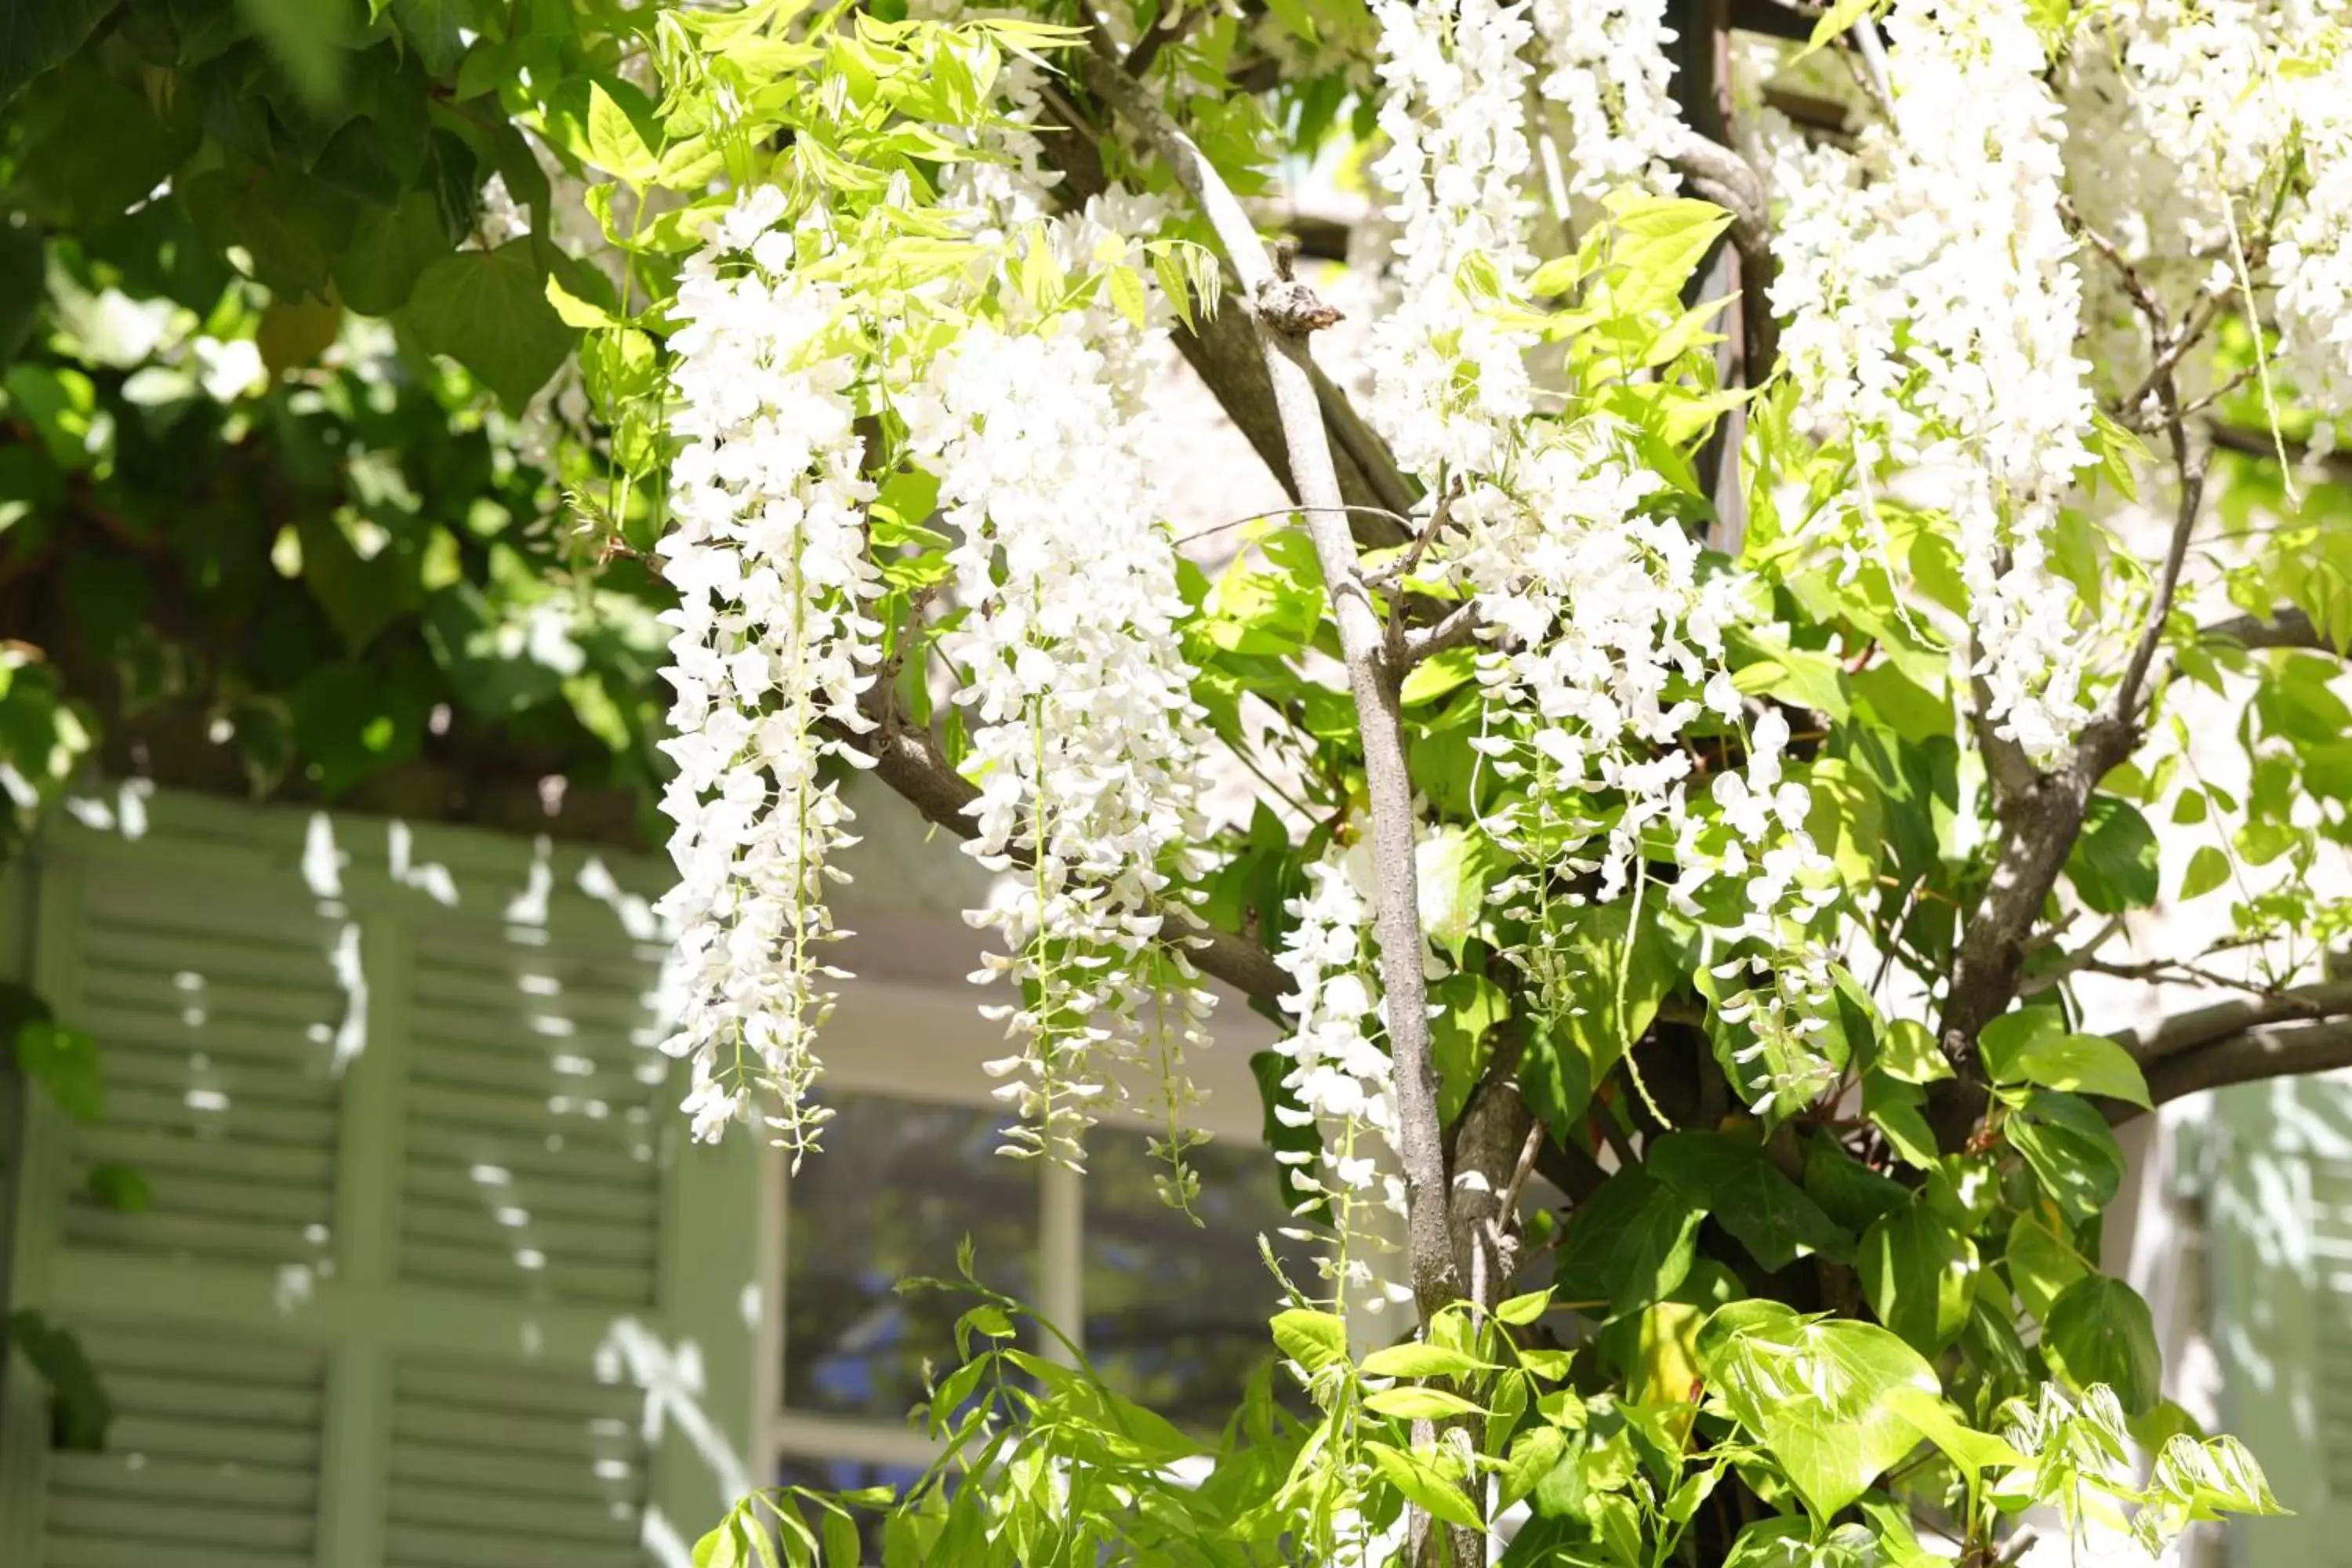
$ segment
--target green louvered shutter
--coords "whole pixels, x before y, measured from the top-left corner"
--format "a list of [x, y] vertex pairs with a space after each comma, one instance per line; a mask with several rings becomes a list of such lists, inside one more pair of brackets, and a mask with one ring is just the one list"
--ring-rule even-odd
[[2231, 1563], [2352, 1568], [2352, 1076], [2331, 1075], [2237, 1086], [2212, 1094], [2205, 1115], [2183, 1129], [2194, 1191], [2200, 1199], [2207, 1253], [2205, 1333], [2221, 1365], [2221, 1428], [2237, 1435], [2252, 1447], [2291, 1518], [2232, 1522], [2229, 1533]]
[[[107, 1454], [47, 1454], [30, 1380], [13, 1378], [0, 1445], [0, 1563], [69, 1568], [622, 1568], [676, 1563], [750, 1476], [757, 1194], [751, 1148], [688, 1149], [657, 1015], [660, 947], [646, 905], [659, 870], [487, 835], [128, 793], [52, 836], [35, 874], [34, 977], [65, 1019], [97, 1037], [110, 1084], [105, 1121], [73, 1127], [39, 1104], [28, 1114], [11, 1257], [15, 1299], [82, 1331], [118, 1412]], [[147, 1213], [117, 1214], [89, 1196], [89, 1171], [110, 1161], [139, 1168], [154, 1194]]]

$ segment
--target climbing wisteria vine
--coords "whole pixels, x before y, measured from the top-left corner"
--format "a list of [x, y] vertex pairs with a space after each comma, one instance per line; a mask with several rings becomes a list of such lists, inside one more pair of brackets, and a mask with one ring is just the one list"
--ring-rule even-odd
[[[1192, 1065], [1213, 1034], [1271, 1033], [1254, 1068], [1304, 1270], [1269, 1258], [1276, 1343], [1313, 1414], [1244, 1413], [1197, 1495], [1162, 1500], [1157, 1430], [1066, 1365], [1016, 1361], [1018, 1398], [941, 1384], [931, 1436], [972, 1466], [893, 1525], [1036, 1561], [1127, 1560], [1128, 1534], [1058, 1535], [1104, 1475], [1129, 1532], [1169, 1527], [1201, 1561], [1480, 1562], [1475, 1533], [1517, 1521], [1509, 1561], [1911, 1563], [1910, 1516], [1940, 1509], [1970, 1563], [2000, 1561], [2011, 1512], [2077, 1483], [2103, 1488], [2147, 1540], [2272, 1500], [2239, 1450], [2158, 1429], [2147, 1360], [2105, 1335], [2137, 1301], [2095, 1268], [2096, 1210], [2122, 1182], [2108, 1119], [2157, 1098], [2162, 1061], [2083, 1032], [2069, 978], [2158, 893], [2139, 847], [2173, 772], [2126, 766], [2183, 686], [2236, 673], [2189, 626], [2198, 595], [2303, 608], [2314, 644], [2352, 641], [2352, 554], [2200, 556], [2219, 448], [2290, 462], [2279, 497], [2318, 471], [2347, 384], [2347, 48], [2336, 4], [1909, 0], [1779, 11], [1748, 39], [1663, 0], [1380, 0], [1341, 17], [1304, 0], [1244, 17], [1188, 5], [1055, 25], [943, 5], [678, 23], [671, 119], [734, 194], [688, 205], [667, 356], [677, 893], [698, 1132], [758, 1110], [797, 1156], [823, 1121], [814, 1044], [837, 984], [824, 889], [856, 862], [844, 781], [862, 768], [957, 837], [992, 881], [970, 911], [1008, 1152], [1079, 1164], [1105, 1120], [1150, 1125], [1168, 1200], [1205, 1218]], [[1291, 501], [1176, 532], [1166, 391], [1197, 373]], [[2246, 831], [2189, 868], [2188, 897], [2247, 877], [2293, 816], [2203, 788], [2176, 825], [2238, 812]], [[1318, 181], [1362, 195], [1345, 279], [1268, 240]], [[2065, 1466], [2139, 1421], [2166, 1464]], [[992, 1296], [964, 1326], [1013, 1359], [1010, 1304]]]

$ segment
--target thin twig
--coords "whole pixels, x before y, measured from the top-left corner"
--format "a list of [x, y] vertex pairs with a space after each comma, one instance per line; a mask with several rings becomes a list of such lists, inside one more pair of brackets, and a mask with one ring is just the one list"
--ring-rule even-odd
[[1293, 504], [1258, 512], [1205, 528], [1178, 538], [1174, 542], [1180, 547], [1255, 522], [1305, 513], [1311, 510], [1328, 510], [1343, 515], [1366, 515], [1381, 517], [1410, 528], [1410, 520], [1382, 507], [1342, 504], [1327, 510]]
[[1898, 130], [1891, 65], [1874, 23], [1866, 16], [1855, 23], [1850, 35], [1854, 44], [1865, 74], [1864, 85], [1891, 125]]
[[1400, 635], [1392, 647], [1392, 658], [1399, 668], [1409, 669], [1445, 651], [1474, 642], [1484, 623], [1475, 599], [1460, 605], [1433, 626], [1421, 633]]

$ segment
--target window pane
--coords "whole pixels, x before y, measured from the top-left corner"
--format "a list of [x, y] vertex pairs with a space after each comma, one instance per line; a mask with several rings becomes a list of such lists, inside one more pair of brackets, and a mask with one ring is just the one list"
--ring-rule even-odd
[[991, 1110], [845, 1094], [827, 1098], [836, 1114], [824, 1129], [823, 1152], [809, 1157], [790, 1183], [785, 1289], [784, 1402], [791, 1408], [898, 1419], [923, 1397], [923, 1365], [928, 1357], [944, 1371], [954, 1360], [952, 1322], [972, 1302], [944, 1292], [894, 1293], [895, 1282], [909, 1276], [954, 1278], [959, 1243], [969, 1234], [975, 1251], [975, 1271], [986, 1284], [1024, 1300], [1034, 1300], [1038, 1194], [1034, 1163], [1000, 1156], [1000, 1118]]
[[1281, 1201], [1275, 1161], [1264, 1147], [1221, 1140], [1187, 1152], [1202, 1187], [1192, 1206], [1204, 1224], [1198, 1226], [1160, 1200], [1152, 1177], [1165, 1169], [1140, 1134], [1098, 1129], [1088, 1140], [1088, 1171], [1084, 1183], [1086, 1350], [1114, 1388], [1182, 1426], [1213, 1431], [1234, 1412], [1250, 1374], [1274, 1356], [1267, 1321], [1279, 1306], [1279, 1288], [1259, 1254], [1258, 1237], [1266, 1235], [1294, 1281], [1313, 1289], [1318, 1279], [1307, 1249], [1277, 1234], [1291, 1220]]

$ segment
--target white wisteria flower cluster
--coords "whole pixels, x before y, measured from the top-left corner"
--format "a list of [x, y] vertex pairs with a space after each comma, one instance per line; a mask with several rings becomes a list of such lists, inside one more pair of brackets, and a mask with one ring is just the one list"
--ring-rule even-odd
[[827, 245], [821, 209], [786, 227], [784, 194], [771, 185], [749, 192], [686, 265], [676, 308], [673, 429], [684, 444], [672, 470], [672, 528], [659, 545], [666, 576], [678, 593], [667, 676], [676, 693], [666, 749], [679, 770], [663, 796], [679, 880], [659, 907], [677, 928], [681, 1018], [667, 1049], [692, 1058], [691, 1114], [696, 1136], [714, 1139], [764, 1090], [771, 1124], [796, 1161], [824, 1118], [804, 1098], [819, 1068], [812, 1039], [834, 1002], [825, 949], [836, 936], [824, 899], [835, 852], [851, 843], [852, 815], [822, 762], [861, 760], [841, 737], [869, 727], [857, 700], [871, 680], [881, 631], [866, 611], [881, 583], [864, 546], [865, 508], [873, 497], [855, 426], [859, 363], [836, 346], [844, 301], [835, 286], [804, 279], [801, 261]]
[[1279, 1003], [1293, 1026], [1273, 1048], [1291, 1065], [1280, 1083], [1295, 1104], [1277, 1104], [1274, 1113], [1285, 1125], [1317, 1129], [1318, 1149], [1278, 1152], [1295, 1189], [1309, 1195], [1299, 1214], [1319, 1207], [1328, 1217], [1321, 1226], [1298, 1226], [1286, 1234], [1321, 1245], [1316, 1258], [1335, 1302], [1376, 1311], [1389, 1302], [1410, 1300], [1410, 1291], [1376, 1268], [1376, 1258], [1395, 1248], [1391, 1218], [1404, 1215], [1405, 1196], [1395, 1149], [1397, 1113], [1393, 1068], [1382, 1041], [1385, 1016], [1377, 981], [1370, 849], [1336, 842], [1307, 868], [1307, 890], [1285, 905], [1292, 922], [1276, 959], [1295, 987]]
[[[941, 644], [959, 670], [972, 750], [963, 768], [980, 787], [972, 852], [1002, 876], [996, 899], [971, 918], [998, 932], [1006, 950], [986, 963], [1021, 986], [1021, 1001], [992, 1008], [1022, 1048], [992, 1067], [1024, 1121], [1013, 1135], [1027, 1147], [1071, 1161], [1108, 1086], [1099, 1056], [1161, 1052], [1197, 1034], [1208, 998], [1163, 937], [1171, 879], [1197, 874], [1202, 828], [1194, 800], [1203, 732], [1177, 635], [1175, 562], [1138, 427], [1124, 416], [1103, 355], [1066, 321], [1030, 334], [975, 323], [895, 405], [907, 425], [910, 455], [939, 477], [940, 514], [957, 537], [950, 557], [963, 616]], [[1169, 954], [1178, 994], [1163, 999], [1148, 956]]]
[[[1465, 0], [1458, 6], [1383, 7], [1383, 127], [1393, 145], [1374, 169], [1397, 224], [1403, 303], [1374, 331], [1384, 372], [1378, 403], [1405, 460], [1444, 495], [1437, 559], [1476, 600], [1487, 639], [1476, 671], [1488, 704], [1478, 752], [1519, 793], [1485, 827], [1528, 868], [1490, 890], [1496, 904], [1530, 923], [1529, 944], [1511, 956], [1531, 977], [1546, 1023], [1559, 1025], [1577, 1007], [1562, 952], [1572, 909], [1641, 893], [1644, 837], [1654, 832], [1684, 850], [1684, 875], [1664, 896], [1689, 917], [1699, 913], [1693, 894], [1713, 874], [1744, 879], [1745, 908], [1716, 940], [1780, 952], [1833, 892], [1827, 863], [1802, 827], [1811, 796], [1800, 783], [1775, 784], [1772, 838], [1707, 830], [1734, 803], [1718, 777], [1717, 814], [1691, 811], [1685, 731], [1706, 715], [1736, 734], [1744, 709], [1723, 667], [1726, 629], [1743, 614], [1737, 578], [1700, 578], [1700, 547], [1683, 522], [1653, 503], [1663, 481], [1631, 452], [1605, 416], [1570, 421], [1537, 417], [1528, 363], [1538, 340], [1526, 321], [1493, 310], [1491, 295], [1522, 295], [1533, 268], [1526, 205], [1513, 198], [1529, 161], [1518, 118], [1527, 12]], [[1579, 15], [1536, 9], [1570, 76], [1595, 68], [1574, 49], [1601, 49], [1653, 98], [1617, 96], [1606, 134], [1648, 161], [1672, 129], [1663, 47], [1672, 36], [1633, 9]], [[1618, 801], [1603, 838], [1583, 803], [1606, 791]], [[1488, 299], [1454, 283], [1474, 264], [1496, 280]]]
[[[2302, 396], [2330, 409], [2352, 398], [2352, 9], [2337, 0], [2130, 0], [2101, 19], [2076, 47], [2073, 100], [2088, 123], [2076, 155], [2074, 187], [2087, 213], [2157, 287], [2174, 279], [2242, 309], [2263, 281], [2273, 285], [2281, 371]], [[2316, 437], [2332, 444], [2340, 433], [2323, 419]], [[2146, 350], [2122, 363], [2144, 363]]]
[[1989, 690], [1987, 717], [2037, 760], [2053, 755], [2088, 717], [2084, 637], [2073, 589], [2050, 571], [2050, 533], [2074, 474], [2086, 464], [2093, 408], [2085, 366], [2075, 353], [2083, 286], [2061, 210], [2063, 114], [2043, 77], [2050, 62], [2021, 0], [1901, 0], [1887, 19], [1894, 125], [1873, 124], [1853, 154], [1834, 147], [1789, 151], [1773, 182], [1788, 197], [1776, 244], [1781, 265], [1771, 300], [1788, 321], [1780, 347], [1815, 427], [1853, 444], [1864, 529], [1878, 531], [1873, 474], [1889, 471], [1951, 518], [1972, 609], [1973, 672]]
[[1685, 128], [1670, 89], [1674, 68], [1668, 50], [1677, 36], [1665, 23], [1665, 0], [1534, 0], [1533, 20], [1549, 69], [1538, 83], [1544, 99], [1560, 107], [1569, 125], [1565, 144], [1558, 150], [1563, 182], [1570, 195], [1594, 200], [1628, 183], [1665, 193], [1678, 183], [1668, 163]]
[[1381, 27], [1380, 129], [1390, 143], [1372, 169], [1395, 232], [1390, 268], [1394, 306], [1372, 329], [1370, 354], [1376, 379], [1368, 413], [1407, 472], [1493, 473], [1507, 455], [1500, 443], [1534, 405], [1524, 335], [1467, 304], [1458, 283], [1465, 267], [1475, 260], [1506, 279], [1524, 278], [1533, 264], [1525, 232], [1533, 207], [1522, 188], [1532, 163], [1523, 101], [1532, 70], [1525, 56], [1533, 32], [1524, 5], [1463, 0], [1457, 6], [1384, 0], [1373, 9]]

